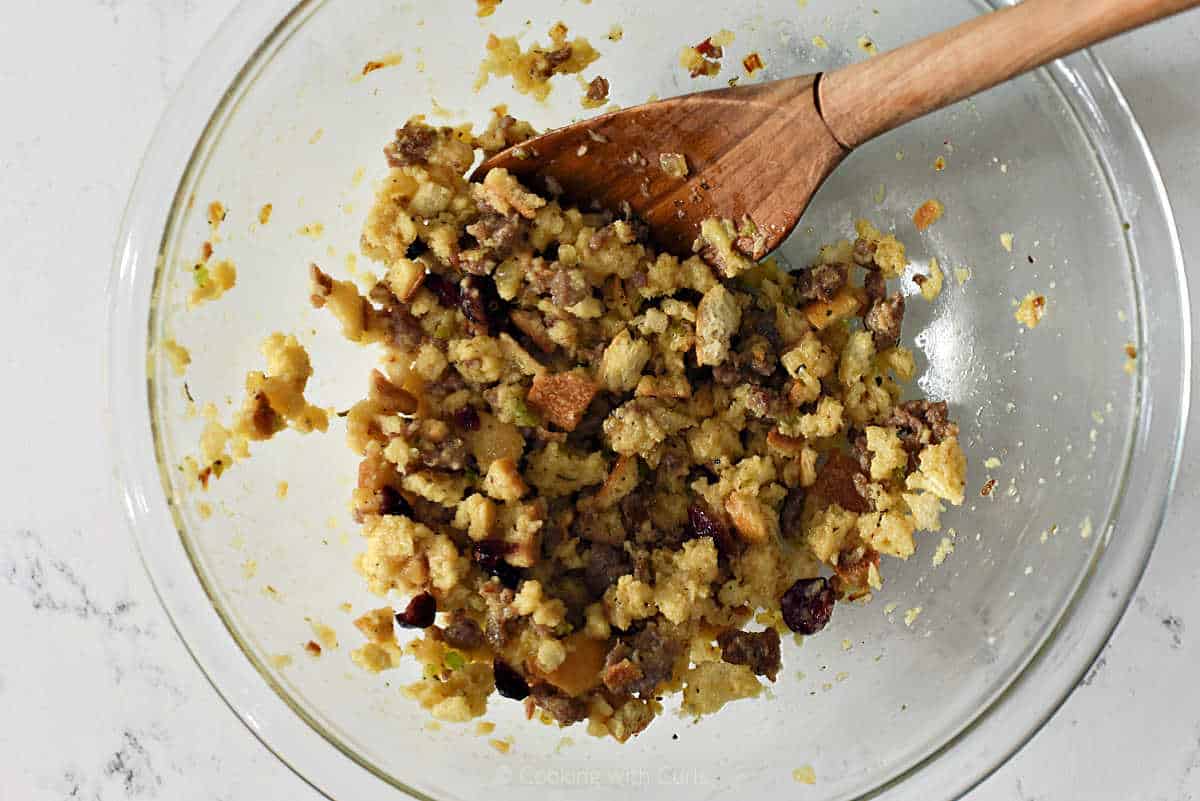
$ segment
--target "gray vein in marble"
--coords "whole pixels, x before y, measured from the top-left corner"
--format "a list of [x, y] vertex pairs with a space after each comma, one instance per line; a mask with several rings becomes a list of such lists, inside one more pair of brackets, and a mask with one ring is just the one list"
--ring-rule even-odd
[[162, 776], [154, 769], [148, 752], [135, 733], [126, 729], [123, 733], [121, 746], [111, 757], [104, 767], [105, 775], [120, 781], [127, 797], [131, 799], [153, 797], [163, 782]]
[[83, 620], [97, 620], [112, 632], [137, 636], [150, 635], [150, 629], [135, 623], [131, 618], [137, 606], [132, 600], [120, 599], [109, 605], [102, 605], [93, 599], [79, 571], [65, 560], [53, 556], [47, 544], [40, 535], [30, 530], [18, 530], [6, 538], [6, 546], [0, 554], [0, 579], [24, 593], [33, 609], [43, 613], [68, 615]]
[[1167, 615], [1161, 619], [1162, 626], [1171, 634], [1172, 640], [1172, 648], [1179, 649], [1182, 645], [1182, 637], [1184, 629], [1184, 625], [1182, 619], [1174, 615]]
[[58, 786], [62, 801], [108, 801], [113, 798], [128, 801], [158, 798], [166, 780], [146, 744], [151, 741], [162, 741], [162, 736], [149, 731], [126, 728], [121, 731], [118, 743], [95, 771], [85, 771], [73, 765], [62, 771]]
[[1156, 618], [1159, 624], [1169, 635], [1171, 648], [1177, 650], [1183, 646], [1183, 636], [1185, 629], [1185, 623], [1182, 618], [1164, 607], [1152, 605], [1149, 599], [1144, 594], [1139, 594], [1135, 597], [1134, 605], [1138, 612], [1149, 617]]

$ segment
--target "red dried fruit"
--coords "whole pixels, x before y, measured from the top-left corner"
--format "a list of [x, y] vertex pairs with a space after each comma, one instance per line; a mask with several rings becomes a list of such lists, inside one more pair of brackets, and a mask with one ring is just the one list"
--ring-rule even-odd
[[493, 662], [493, 668], [496, 690], [503, 697], [520, 701], [528, 697], [530, 690], [528, 683], [514, 668], [498, 659]]
[[435, 598], [428, 592], [419, 594], [412, 598], [404, 611], [396, 614], [395, 618], [398, 625], [403, 628], [427, 628], [433, 625], [437, 610]]
[[711, 537], [719, 552], [726, 557], [737, 556], [744, 548], [744, 542], [738, 537], [733, 534], [723, 520], [701, 504], [693, 504], [689, 509], [689, 538]]
[[695, 50], [707, 58], [719, 59], [723, 57], [723, 48], [713, 44], [710, 36], [695, 46]]
[[434, 293], [437, 298], [439, 305], [449, 308], [457, 307], [460, 302], [460, 295], [458, 286], [439, 273], [430, 273], [425, 276], [424, 286]]
[[452, 423], [459, 429], [465, 431], [477, 431], [481, 423], [477, 410], [473, 407], [468, 405], [460, 408], [451, 413]]
[[801, 521], [807, 493], [802, 487], [796, 487], [789, 490], [782, 507], [780, 517], [781, 532], [784, 537], [799, 539], [803, 534]]
[[409, 503], [403, 498], [397, 490], [390, 486], [383, 486], [380, 491], [380, 504], [379, 515], [400, 515], [413, 518], [413, 510]]
[[505, 561], [504, 557], [513, 551], [513, 545], [502, 540], [494, 539], [477, 542], [472, 549], [472, 559], [485, 573], [497, 577], [504, 586], [515, 589], [519, 583], [522, 575], [521, 570]]
[[784, 622], [792, 631], [805, 635], [815, 634], [823, 629], [829, 622], [835, 601], [835, 593], [826, 578], [818, 577], [810, 579], [801, 579], [794, 583], [784, 594], [781, 599], [781, 609]]
[[427, 244], [418, 238], [411, 243], [406, 247], [405, 258], [411, 260], [415, 260], [429, 249]]
[[499, 296], [494, 283], [490, 277], [475, 275], [466, 275], [460, 284], [459, 297], [459, 307], [467, 321], [469, 331], [476, 336], [489, 336], [501, 327], [505, 319], [505, 305]]

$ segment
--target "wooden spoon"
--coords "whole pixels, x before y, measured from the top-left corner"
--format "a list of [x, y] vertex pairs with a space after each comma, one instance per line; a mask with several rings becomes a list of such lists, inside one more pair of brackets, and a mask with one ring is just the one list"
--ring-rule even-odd
[[[983, 15], [956, 27], [836, 71], [686, 95], [605, 114], [545, 134], [491, 157], [475, 171], [477, 179], [499, 166], [545, 190], [557, 183], [569, 197], [595, 200], [611, 210], [632, 213], [649, 223], [660, 246], [679, 254], [691, 254], [703, 220], [713, 217], [729, 218], [739, 227], [738, 249], [756, 260], [779, 245], [789, 233], [824, 180], [852, 149], [885, 132], [1060, 57], [1146, 23], [1200, 5], [1200, 0], [1026, 0], [1018, 5]], [[668, 174], [659, 161], [664, 154], [683, 154], [690, 172], [684, 177]]]

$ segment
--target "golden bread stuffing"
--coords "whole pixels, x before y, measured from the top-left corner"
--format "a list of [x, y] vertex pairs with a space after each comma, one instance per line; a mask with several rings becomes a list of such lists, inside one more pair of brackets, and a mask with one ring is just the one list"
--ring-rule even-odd
[[[812, 264], [792, 272], [756, 253], [752, 224], [706, 220], [692, 254], [657, 253], [640, 223], [533, 192], [501, 168], [474, 184], [463, 178], [478, 151], [495, 152], [535, 133], [500, 110], [482, 134], [410, 120], [386, 149], [389, 166], [362, 236], [363, 250], [385, 274], [367, 294], [313, 265], [311, 299], [334, 315], [347, 339], [382, 346], [385, 356], [346, 418], [349, 444], [362, 458], [352, 504], [366, 544], [356, 566], [372, 591], [408, 605], [370, 611], [356, 622], [366, 641], [351, 657], [368, 671], [388, 670], [413, 657], [424, 666], [424, 678], [404, 691], [443, 722], [480, 718], [494, 695], [518, 701], [563, 726], [586, 721], [589, 733], [625, 741], [654, 721], [665, 695], [680, 692], [685, 713], [704, 716], [735, 700], [757, 696], [782, 667], [780, 630], [812, 635], [827, 625], [837, 600], [860, 598], [881, 587], [881, 554], [903, 559], [915, 553], [918, 531], [940, 529], [940, 512], [965, 500], [965, 460], [945, 402], [900, 399], [914, 372], [913, 355], [899, 343], [905, 297], [887, 288], [908, 266], [903, 244], [861, 220], [855, 238], [826, 246]], [[538, 97], [552, 72], [580, 70], [595, 54], [556, 27], [552, 50], [495, 39], [483, 75], [504, 74]], [[269, 372], [253, 379], [237, 432], [263, 407], [264, 434], [284, 425], [316, 427], [302, 398], [304, 366], [275, 359]], [[663, 153], [662, 169], [686, 175], [686, 161]], [[420, 637], [401, 647], [396, 627], [424, 629]], [[721, 45], [709, 40], [697, 56], [711, 61]]]

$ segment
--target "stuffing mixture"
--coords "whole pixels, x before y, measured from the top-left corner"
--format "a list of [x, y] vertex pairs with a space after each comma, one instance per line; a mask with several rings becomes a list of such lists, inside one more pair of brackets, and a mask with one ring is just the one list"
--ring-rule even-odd
[[[668, 694], [681, 693], [684, 712], [701, 716], [760, 691], [781, 672], [781, 633], [815, 634], [827, 625], [838, 601], [863, 598], [881, 586], [880, 556], [910, 557], [917, 530], [938, 531], [943, 504], [963, 502], [965, 461], [945, 402], [899, 399], [914, 373], [913, 354], [900, 344], [905, 298], [886, 285], [906, 268], [904, 245], [862, 220], [856, 240], [825, 246], [815, 264], [794, 272], [743, 257], [731, 222], [709, 219], [688, 259], [654, 251], [644, 225], [535, 194], [501, 168], [474, 184], [464, 178], [479, 151], [489, 155], [534, 135], [531, 127], [499, 114], [483, 134], [409, 121], [385, 149], [389, 167], [362, 235], [363, 252], [387, 270], [369, 294], [312, 266], [312, 304], [332, 311], [350, 340], [382, 346], [383, 360], [347, 417], [349, 443], [362, 457], [352, 504], [367, 546], [356, 562], [371, 591], [397, 600], [355, 621], [367, 640], [352, 658], [371, 672], [419, 659], [425, 677], [404, 691], [442, 721], [464, 721], [484, 715], [488, 703], [523, 702], [527, 713], [623, 741], [650, 725]], [[303, 401], [276, 404], [269, 389], [250, 387], [246, 420], [270, 406], [270, 429], [304, 413]], [[421, 630], [403, 645], [397, 629]]]

